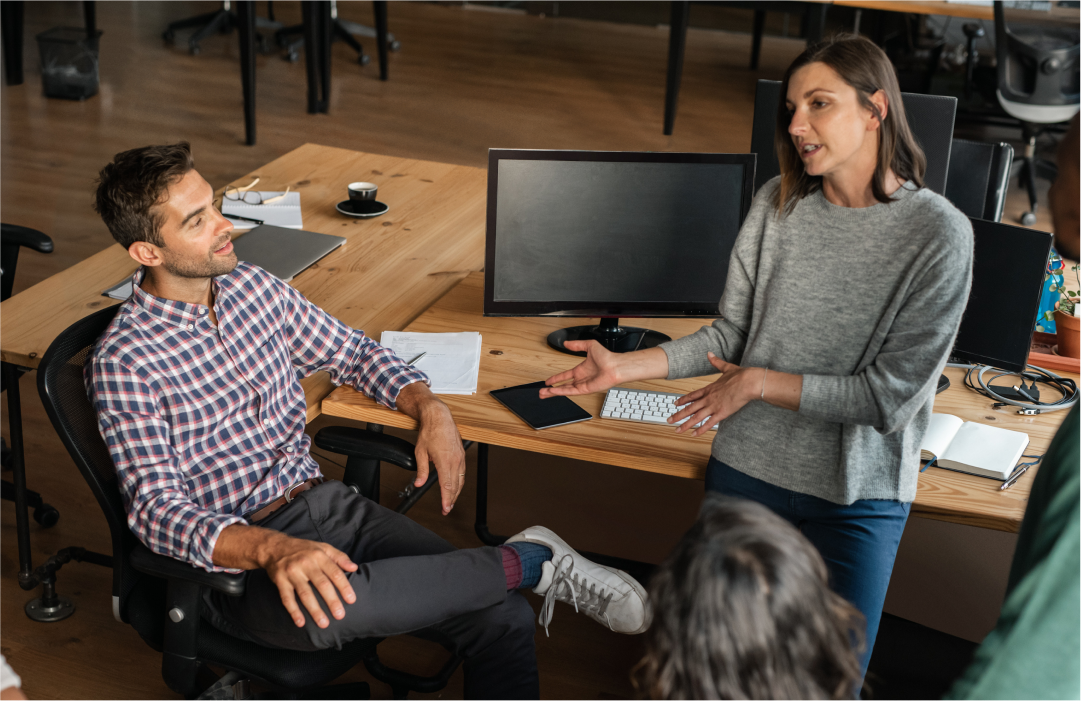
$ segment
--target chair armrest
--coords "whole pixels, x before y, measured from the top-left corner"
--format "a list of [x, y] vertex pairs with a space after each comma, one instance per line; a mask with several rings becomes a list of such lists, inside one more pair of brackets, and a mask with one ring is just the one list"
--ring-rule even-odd
[[53, 251], [53, 243], [50, 237], [39, 231], [26, 227], [9, 224], [0, 224], [0, 239], [5, 244], [12, 244], [33, 249], [41, 253], [49, 253]]
[[351, 457], [367, 458], [389, 462], [407, 470], [417, 471], [414, 446], [406, 440], [393, 436], [345, 426], [333, 426], [321, 429], [314, 437], [314, 444], [321, 449]]
[[175, 559], [153, 553], [141, 543], [131, 553], [131, 565], [141, 573], [165, 579], [181, 579], [212, 588], [231, 596], [240, 596], [244, 594], [247, 572], [237, 574], [227, 573], [213, 573]]

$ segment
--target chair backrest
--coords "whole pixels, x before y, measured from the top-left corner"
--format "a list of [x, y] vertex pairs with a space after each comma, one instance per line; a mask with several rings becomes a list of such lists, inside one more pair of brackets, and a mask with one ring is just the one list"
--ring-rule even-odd
[[[925, 186], [937, 193], [944, 195], [946, 186], [957, 101], [955, 97], [901, 93], [909, 125], [926, 156]], [[781, 101], [781, 81], [758, 80], [757, 84], [750, 151], [757, 154], [755, 181], [755, 192], [764, 183], [781, 173], [774, 146], [777, 110]]]
[[[1061, 23], [1020, 24], [1007, 21], [1007, 12], [1000, 0], [994, 3], [997, 69], [999, 98], [1007, 112], [1022, 120], [1043, 123], [1066, 121], [1076, 112], [1079, 96], [1079, 52], [1081, 48], [1081, 33], [1076, 25]], [[1042, 117], [1037, 113], [1027, 114], [1022, 106], [1026, 106], [1061, 107], [1047, 112], [1048, 117]]]
[[9, 224], [0, 224], [0, 301], [6, 300], [11, 296], [20, 248], [28, 247], [43, 253], [50, 253], [53, 249], [53, 242], [48, 236], [39, 231], [25, 227]]
[[115, 317], [119, 305], [99, 310], [77, 322], [61, 333], [48, 348], [38, 368], [38, 390], [50, 421], [97, 499], [107, 520], [112, 538], [114, 578], [113, 585], [114, 614], [123, 617], [125, 597], [131, 592], [140, 576], [130, 565], [128, 555], [138, 542], [127, 526], [123, 502], [118, 486], [115, 468], [105, 443], [99, 432], [96, 413], [90, 402], [83, 379], [83, 369], [97, 340]]
[[956, 139], [952, 143], [948, 177], [945, 197], [967, 216], [989, 221], [1000, 222], [1004, 208], [1010, 169], [1014, 153], [1013, 147], [1006, 143], [987, 143]]

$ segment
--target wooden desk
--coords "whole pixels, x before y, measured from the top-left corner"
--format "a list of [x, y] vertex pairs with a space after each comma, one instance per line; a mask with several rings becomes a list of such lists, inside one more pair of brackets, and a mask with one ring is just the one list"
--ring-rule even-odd
[[[954, 3], [937, 0], [809, 0], [813, 2], [822, 2], [838, 6], [845, 6], [863, 9], [899, 12], [927, 15], [937, 15], [993, 21], [994, 15], [993, 5], [978, 5], [966, 3]], [[1021, 22], [1077, 22], [1079, 15], [1077, 8], [1058, 7], [1056, 3], [1052, 3], [1051, 11], [1038, 11], [1009, 9], [1009, 19]]]
[[[676, 435], [671, 427], [597, 420], [535, 432], [488, 395], [489, 390], [540, 380], [577, 364], [578, 358], [549, 349], [544, 339], [549, 331], [571, 324], [567, 318], [483, 317], [483, 274], [471, 274], [406, 328], [410, 331], [430, 332], [479, 331], [483, 339], [480, 377], [476, 396], [442, 396], [454, 414], [462, 439], [694, 479], [703, 479], [713, 433], [698, 438]], [[921, 475], [912, 513], [924, 517], [1011, 532], [1018, 531], [1036, 470], [1029, 470], [1014, 486], [1002, 493], [995, 481], [931, 467]], [[937, 397], [934, 410], [1029, 433], [1031, 441], [1027, 454], [1044, 454], [1066, 411], [1029, 418], [991, 408], [991, 402], [963, 387], [963, 371], [950, 369], [951, 387]], [[384, 408], [350, 388], [338, 388], [323, 401], [322, 411], [329, 415], [415, 430], [412, 418]], [[688, 335], [707, 322], [693, 319], [652, 319], [642, 324], [675, 337]], [[667, 392], [686, 392], [709, 383], [705, 378], [672, 381], [647, 381], [630, 386]], [[573, 399], [597, 417], [604, 395], [598, 393]]]
[[[243, 186], [259, 175], [261, 189], [283, 189], [288, 185], [301, 193], [305, 229], [347, 237], [348, 243], [296, 277], [291, 283], [314, 303], [351, 326], [377, 334], [386, 329], [402, 329], [470, 272], [483, 266], [486, 173], [484, 169], [355, 152], [308, 143], [234, 182]], [[101, 291], [134, 272], [137, 264], [116, 244], [3, 302], [0, 311], [0, 358], [20, 366], [35, 368], [52, 340], [75, 321], [116, 301], [101, 296]], [[335, 212], [334, 205], [347, 197], [346, 185], [359, 179], [379, 184], [379, 200], [391, 206], [388, 214], [371, 219], [353, 219]], [[308, 403], [308, 421], [318, 415], [320, 401], [333, 387], [322, 372], [303, 381]]]

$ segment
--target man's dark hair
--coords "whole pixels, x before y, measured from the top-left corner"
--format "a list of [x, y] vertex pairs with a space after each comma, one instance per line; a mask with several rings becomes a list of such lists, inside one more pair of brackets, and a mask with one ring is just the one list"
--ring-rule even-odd
[[854, 648], [862, 646], [864, 622], [857, 610], [828, 588], [826, 565], [816, 549], [796, 528], [759, 503], [712, 495], [706, 497], [699, 519], [651, 579], [650, 592], [653, 618], [646, 636], [646, 653], [633, 676], [644, 692], [657, 699], [793, 699], [852, 698], [861, 675]]
[[165, 216], [158, 208], [166, 201], [168, 188], [177, 182], [195, 167], [188, 141], [170, 145], [147, 146], [119, 153], [99, 173], [95, 202], [95, 207], [116, 241], [126, 249], [136, 242], [143, 241], [159, 246], [165, 246], [160, 233]]

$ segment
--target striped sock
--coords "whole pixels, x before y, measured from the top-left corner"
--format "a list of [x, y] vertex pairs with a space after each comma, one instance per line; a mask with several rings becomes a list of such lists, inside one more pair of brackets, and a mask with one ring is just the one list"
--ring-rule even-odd
[[551, 560], [553, 555], [551, 549], [541, 544], [526, 542], [514, 542], [500, 547], [502, 553], [504, 572], [506, 577], [508, 590], [523, 588], [533, 589], [539, 583], [542, 572], [541, 566], [545, 562]]

